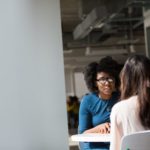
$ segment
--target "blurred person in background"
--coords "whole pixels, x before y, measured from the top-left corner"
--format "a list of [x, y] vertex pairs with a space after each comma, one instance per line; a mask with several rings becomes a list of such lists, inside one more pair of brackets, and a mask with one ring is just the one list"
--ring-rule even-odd
[[78, 128], [78, 121], [79, 111], [79, 107], [80, 105], [79, 100], [77, 96], [73, 96], [72, 98], [73, 102], [73, 113], [74, 117], [73, 115], [74, 121], [74, 126], [73, 124], [74, 128]]
[[68, 127], [69, 129], [73, 128], [73, 123], [74, 125], [73, 121], [74, 123], [74, 118], [73, 120], [74, 116], [73, 112], [74, 114], [73, 109], [74, 105], [73, 104], [72, 96], [68, 96], [67, 99], [67, 113], [68, 123]]
[[67, 99], [67, 109], [68, 121], [68, 125], [69, 129], [73, 128], [77, 129], [78, 125], [78, 121], [79, 109], [79, 104], [80, 106], [79, 100], [77, 96], [68, 96]]

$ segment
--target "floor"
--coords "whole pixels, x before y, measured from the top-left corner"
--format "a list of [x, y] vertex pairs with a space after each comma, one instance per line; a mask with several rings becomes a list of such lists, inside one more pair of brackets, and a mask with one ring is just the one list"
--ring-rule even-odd
[[71, 145], [70, 150], [78, 150], [80, 149], [76, 146], [72, 146]]
[[78, 142], [73, 142], [71, 139], [71, 135], [76, 134], [77, 134], [77, 129], [71, 128], [73, 129], [69, 129], [69, 144], [70, 150], [79, 150], [78, 146]]

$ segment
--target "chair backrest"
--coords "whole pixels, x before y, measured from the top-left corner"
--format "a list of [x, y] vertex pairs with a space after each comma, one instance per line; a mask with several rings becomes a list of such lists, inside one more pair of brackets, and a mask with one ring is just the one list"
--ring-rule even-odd
[[138, 132], [124, 136], [122, 139], [121, 146], [121, 150], [150, 150], [150, 130], [145, 131], [139, 132]]

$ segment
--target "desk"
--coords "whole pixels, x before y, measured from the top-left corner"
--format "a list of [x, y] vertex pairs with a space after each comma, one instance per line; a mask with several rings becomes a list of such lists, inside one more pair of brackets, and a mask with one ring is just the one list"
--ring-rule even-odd
[[71, 138], [72, 141], [85, 142], [110, 142], [110, 134], [105, 134], [91, 133], [87, 133], [89, 134], [86, 133], [84, 134], [80, 134], [72, 135]]

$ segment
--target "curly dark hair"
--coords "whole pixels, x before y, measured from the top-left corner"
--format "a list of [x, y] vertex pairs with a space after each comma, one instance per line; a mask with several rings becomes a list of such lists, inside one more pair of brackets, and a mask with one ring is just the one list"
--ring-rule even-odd
[[103, 58], [98, 62], [92, 62], [85, 67], [84, 72], [84, 77], [87, 87], [88, 88], [90, 92], [97, 92], [98, 90], [97, 86], [96, 85], [96, 81], [95, 83], [96, 79], [97, 73], [104, 72], [108, 73], [111, 76], [115, 78], [116, 89], [118, 89], [120, 81], [119, 83], [119, 74], [120, 70], [119, 65], [116, 61], [111, 58], [113, 57], [107, 56]]

